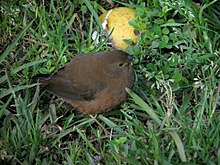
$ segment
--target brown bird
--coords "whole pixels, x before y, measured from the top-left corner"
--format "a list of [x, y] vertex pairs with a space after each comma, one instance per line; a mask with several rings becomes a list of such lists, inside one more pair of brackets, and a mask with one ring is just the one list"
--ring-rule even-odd
[[127, 94], [125, 90], [126, 87], [130, 88], [133, 86], [134, 76], [134, 71], [130, 63], [131, 59], [127, 54], [123, 52], [118, 50], [113, 51], [94, 53], [88, 53], [74, 57], [72, 60], [54, 74], [48, 77], [39, 77], [39, 81], [45, 86], [48, 91], [50, 91], [56, 95], [60, 96], [64, 99], [74, 107], [80, 111], [87, 114], [95, 114], [104, 112], [110, 110], [126, 100]]

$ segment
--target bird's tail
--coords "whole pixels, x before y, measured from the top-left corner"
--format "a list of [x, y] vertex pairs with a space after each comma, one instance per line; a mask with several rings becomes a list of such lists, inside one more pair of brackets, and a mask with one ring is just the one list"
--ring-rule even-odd
[[45, 88], [49, 85], [50, 79], [51, 76], [48, 74], [39, 74], [37, 75], [32, 78], [33, 82], [37, 82], [41, 84], [39, 85], [43, 88]]

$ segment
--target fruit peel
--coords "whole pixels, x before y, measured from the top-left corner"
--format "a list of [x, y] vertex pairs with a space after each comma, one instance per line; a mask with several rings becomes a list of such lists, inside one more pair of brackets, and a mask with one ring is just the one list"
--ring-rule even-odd
[[129, 24], [130, 21], [135, 19], [135, 15], [136, 11], [133, 9], [125, 7], [118, 7], [120, 8], [115, 8], [102, 14], [99, 18], [102, 23], [103, 30], [108, 32], [106, 35], [111, 34], [109, 33], [113, 30], [111, 37], [112, 37], [112, 46], [116, 48], [117, 49], [125, 51], [126, 49], [129, 45], [124, 42], [125, 39], [130, 39], [134, 41], [135, 42], [138, 36], [135, 33], [135, 29], [130, 25]]

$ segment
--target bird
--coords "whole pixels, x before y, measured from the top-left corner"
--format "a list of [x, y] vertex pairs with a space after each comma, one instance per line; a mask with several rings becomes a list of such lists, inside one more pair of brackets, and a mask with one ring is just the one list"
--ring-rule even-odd
[[48, 91], [62, 98], [71, 105], [82, 113], [91, 115], [106, 112], [116, 107], [126, 100], [127, 96], [126, 88], [132, 89], [135, 77], [134, 74], [134, 70], [131, 64], [132, 58], [131, 56], [120, 50], [111, 50], [113, 51], [101, 52], [94, 52], [86, 53], [79, 55], [75, 56], [65, 65], [59, 69], [55, 73], [48, 76], [37, 76], [38, 82]]

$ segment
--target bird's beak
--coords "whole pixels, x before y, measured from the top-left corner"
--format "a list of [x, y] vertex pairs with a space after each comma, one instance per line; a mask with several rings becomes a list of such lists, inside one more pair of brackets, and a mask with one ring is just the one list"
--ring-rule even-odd
[[131, 63], [134, 58], [132, 55], [128, 55], [127, 58], [128, 58], [127, 62], [130, 63]]

